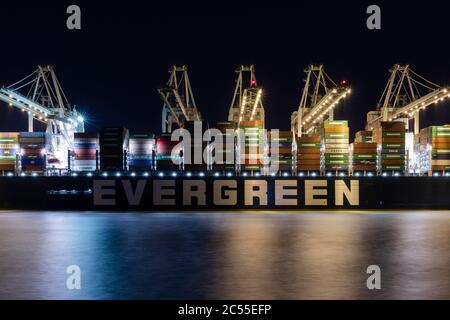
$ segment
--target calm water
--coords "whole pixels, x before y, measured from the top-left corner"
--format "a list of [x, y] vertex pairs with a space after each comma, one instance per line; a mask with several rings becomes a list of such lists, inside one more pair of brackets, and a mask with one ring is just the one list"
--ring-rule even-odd
[[[0, 298], [17, 299], [279, 299], [338, 299], [375, 298], [405, 299], [428, 298], [450, 298], [450, 212], [424, 212], [375, 214], [345, 213], [282, 214], [196, 213], [52, 213], [2, 212], [0, 216]], [[380, 265], [382, 272], [382, 290], [370, 291], [366, 288], [366, 267], [372, 264]], [[66, 287], [66, 268], [70, 265], [79, 265], [81, 269], [81, 290], [69, 291]]]

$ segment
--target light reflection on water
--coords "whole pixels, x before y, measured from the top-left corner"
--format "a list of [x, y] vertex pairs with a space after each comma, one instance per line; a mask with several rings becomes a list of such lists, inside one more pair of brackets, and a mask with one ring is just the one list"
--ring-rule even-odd
[[[379, 298], [388, 299], [450, 298], [450, 212], [421, 212], [382, 214], [333, 213], [319, 212], [311, 214], [169, 213], [54, 213], [8, 212], [0, 214], [0, 298], [5, 299], [337, 299]], [[366, 267], [372, 264], [380, 265], [382, 272], [382, 291], [369, 291], [366, 287]], [[82, 290], [66, 290], [66, 267], [73, 264], [80, 265], [82, 273]]]

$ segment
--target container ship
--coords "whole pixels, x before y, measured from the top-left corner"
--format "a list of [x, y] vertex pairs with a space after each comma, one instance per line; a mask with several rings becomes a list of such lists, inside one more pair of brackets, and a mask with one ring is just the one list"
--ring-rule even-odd
[[[163, 101], [161, 130], [157, 132], [137, 132], [121, 126], [104, 127], [98, 132], [84, 132], [84, 117], [66, 101], [52, 66], [38, 67], [35, 82], [26, 77], [29, 92], [38, 92], [32, 88], [51, 88], [34, 96], [23, 95], [21, 82], [0, 89], [0, 100], [29, 114], [29, 132], [0, 132], [0, 209], [57, 210], [133, 210], [137, 211], [168, 210], [260, 210], [381, 209], [448, 209], [450, 205], [450, 125], [446, 123], [420, 128], [420, 111], [450, 98], [447, 88], [427, 85], [427, 92], [402, 93], [405, 87], [403, 81], [410, 81], [415, 74], [408, 65], [394, 65], [387, 88], [377, 109], [368, 113], [365, 127], [351, 138], [349, 121], [334, 118], [334, 109], [351, 94], [351, 88], [345, 79], [337, 84], [325, 73], [324, 67], [312, 65], [305, 69], [306, 80], [299, 106], [291, 115], [290, 130], [266, 129], [262, 90], [256, 79], [254, 66], [240, 66], [236, 71], [236, 85], [227, 120], [210, 126], [197, 108], [185, 65], [171, 67], [167, 84], [158, 90]], [[32, 125], [36, 121], [46, 124], [46, 132], [35, 132]]]

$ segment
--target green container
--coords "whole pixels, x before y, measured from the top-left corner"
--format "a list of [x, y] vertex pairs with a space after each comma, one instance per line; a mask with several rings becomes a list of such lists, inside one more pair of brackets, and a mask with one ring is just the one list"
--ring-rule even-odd
[[353, 154], [353, 159], [359, 159], [357, 160], [364, 159], [362, 160], [368, 159], [372, 160], [373, 159], [377, 159], [377, 154]]
[[383, 149], [405, 149], [405, 143], [383, 143], [382, 146]]
[[382, 166], [382, 170], [385, 171], [404, 171], [405, 167], [404, 165], [385, 165], [387, 166]]
[[347, 133], [326, 133], [325, 135], [325, 139], [349, 139], [349, 134]]
[[405, 159], [405, 155], [403, 154], [382, 154], [381, 157], [383, 159], [391, 160], [395, 160], [399, 159], [403, 160]]
[[321, 146], [321, 144], [319, 143], [298, 143], [297, 146], [299, 148], [320, 148]]
[[328, 160], [347, 160], [349, 159], [349, 155], [347, 154], [325, 154], [325, 159]]
[[389, 132], [383, 131], [382, 134], [383, 137], [390, 138], [398, 138], [405, 137], [405, 133], [406, 134], [404, 131], [400, 132]]
[[348, 126], [348, 121], [346, 120], [337, 120], [335, 121], [324, 121], [323, 124], [324, 127], [337, 126], [349, 127]]

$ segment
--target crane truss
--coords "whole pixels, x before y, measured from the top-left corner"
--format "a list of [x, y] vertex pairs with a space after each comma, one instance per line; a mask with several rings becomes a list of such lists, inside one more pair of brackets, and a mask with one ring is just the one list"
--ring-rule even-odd
[[303, 89], [298, 111], [292, 113], [291, 122], [292, 131], [299, 137], [305, 134], [310, 134], [316, 132], [322, 122], [326, 119], [333, 120], [334, 116], [334, 109], [339, 102], [349, 94], [351, 90], [347, 85], [346, 81], [342, 81], [339, 86], [326, 74], [323, 65], [309, 65], [304, 71], [306, 74], [305, 85]]
[[0, 88], [0, 100], [28, 114], [28, 131], [32, 133], [34, 129], [33, 122], [36, 121], [46, 124], [46, 132], [50, 134], [50, 150], [47, 150], [49, 158], [53, 157], [59, 161], [58, 167], [62, 168], [67, 166], [67, 151], [73, 148], [73, 136], [74, 132], [84, 132], [84, 119], [75, 109], [71, 107], [52, 66], [38, 66], [36, 70], [28, 76], [9, 86]]
[[186, 65], [180, 67], [173, 65], [169, 71], [170, 75], [169, 79], [165, 87], [158, 89], [158, 91], [162, 98], [164, 103], [162, 113], [162, 133], [172, 132], [172, 125], [175, 123], [178, 127], [183, 128], [186, 122], [201, 121], [202, 117], [196, 105], [192, 89], [188, 75], [188, 69]]
[[262, 100], [262, 89], [258, 87], [255, 72], [255, 68], [252, 64], [251, 66], [241, 66], [236, 70], [237, 76], [236, 84], [232, 102], [229, 109], [229, 115], [228, 120], [234, 122], [238, 126], [243, 121], [250, 121], [261, 120], [264, 124], [265, 112]]
[[401, 118], [414, 119], [414, 133], [418, 134], [420, 130], [420, 111], [434, 104], [441, 102], [446, 98], [450, 98], [449, 89], [438, 85], [424, 78], [412, 70], [409, 65], [404, 65], [396, 64], [389, 70], [391, 74], [388, 82], [377, 106], [377, 111], [373, 111], [369, 113], [366, 129], [370, 130], [378, 126], [381, 121], [393, 121]]

